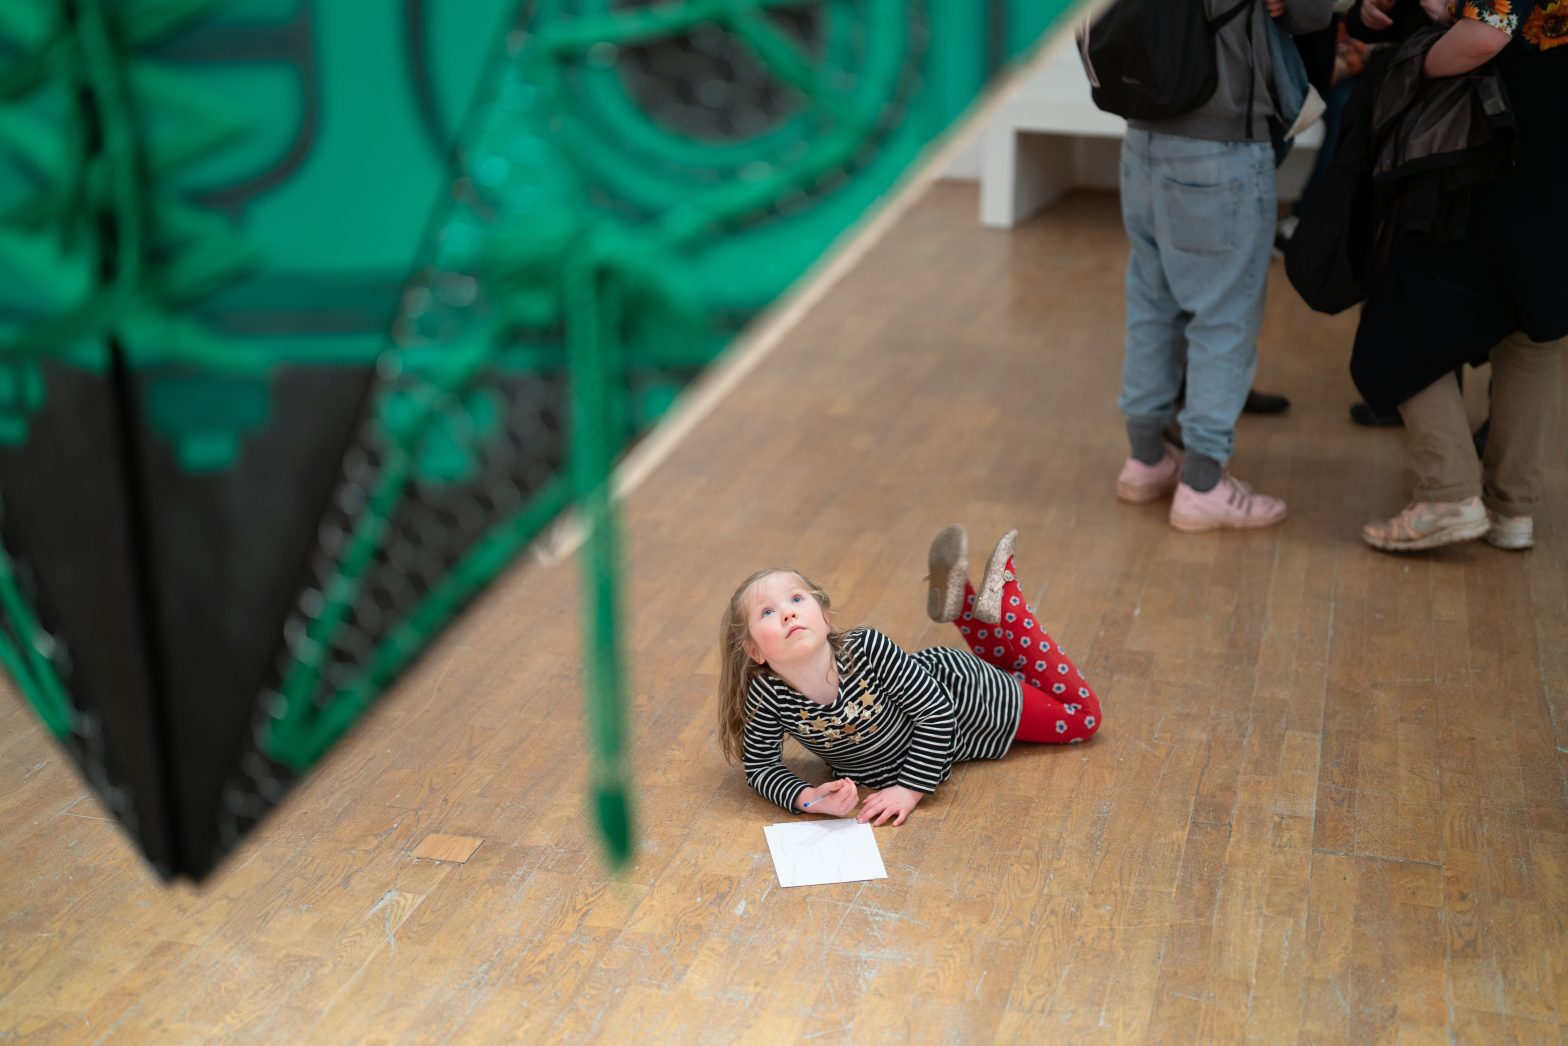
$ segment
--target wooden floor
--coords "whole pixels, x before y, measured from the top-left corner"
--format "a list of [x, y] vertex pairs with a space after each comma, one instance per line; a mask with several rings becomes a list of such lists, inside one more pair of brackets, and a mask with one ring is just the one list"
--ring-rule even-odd
[[[1510, 555], [1480, 543], [1404, 559], [1371, 552], [1357, 540], [1360, 521], [1403, 504], [1402, 434], [1351, 427], [1346, 357], [1355, 317], [1310, 314], [1274, 270], [1258, 384], [1293, 397], [1288, 415], [1243, 420], [1236, 473], [1292, 505], [1283, 527], [1245, 535], [1177, 535], [1158, 506], [1122, 507], [1111, 492], [1124, 451], [1117, 411], [1124, 248], [1114, 196], [1078, 195], [1011, 235], [979, 228], [972, 186], [937, 185], [632, 496], [628, 509], [628, 645], [633, 661], [640, 856], [622, 882], [604, 875], [585, 809], [575, 561], [519, 567], [478, 604], [203, 889], [159, 887], [15, 695], [0, 696], [0, 1036], [42, 1041], [994, 1041], [1565, 1041], [1568, 1007], [1568, 472], [1555, 466], [1534, 552]], [[887, 880], [782, 891], [760, 829], [786, 816], [754, 796], [717, 753], [711, 725], [717, 615], [735, 582], [758, 565], [795, 564], [829, 588], [845, 623], [873, 623], [910, 647], [955, 641], [956, 632], [924, 620], [924, 551], [931, 534], [953, 520], [967, 523], [981, 561], [992, 539], [1018, 526], [1020, 570], [1046, 620], [1103, 696], [1106, 726], [1088, 746], [1021, 748], [1000, 762], [964, 766], [900, 828], [877, 829]], [[466, 865], [412, 857], [430, 833], [483, 838]]]

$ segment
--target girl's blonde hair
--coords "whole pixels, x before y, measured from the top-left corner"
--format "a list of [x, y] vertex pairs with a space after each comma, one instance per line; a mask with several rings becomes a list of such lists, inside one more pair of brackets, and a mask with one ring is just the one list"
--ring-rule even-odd
[[[720, 633], [721, 668], [717, 696], [717, 706], [720, 747], [727, 761], [739, 766], [743, 758], [743, 734], [747, 719], [746, 702], [752, 679], [768, 670], [768, 665], [754, 662], [745, 647], [750, 638], [745, 599], [752, 585], [775, 573], [791, 574], [799, 578], [807, 593], [813, 597], [827, 617], [832, 602], [826, 592], [799, 571], [787, 568], [770, 567], [754, 572], [742, 582], [732, 595], [721, 620]], [[843, 632], [833, 628], [830, 619], [828, 639], [835, 656], [842, 651]]]

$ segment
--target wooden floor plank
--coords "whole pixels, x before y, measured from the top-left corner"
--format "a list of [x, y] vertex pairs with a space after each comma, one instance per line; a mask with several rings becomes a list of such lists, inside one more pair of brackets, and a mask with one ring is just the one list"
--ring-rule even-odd
[[[973, 187], [939, 183], [653, 471], [626, 503], [625, 619], [638, 850], [623, 878], [607, 875], [587, 808], [577, 562], [521, 562], [482, 597], [204, 886], [160, 887], [14, 692], [0, 705], [0, 1007], [0, 1035], [48, 1041], [861, 1041], [1563, 1041], [1568, 1017], [1568, 467], [1554, 458], [1533, 551], [1513, 555], [1479, 544], [1397, 559], [1361, 546], [1359, 522], [1398, 509], [1406, 489], [1401, 433], [1350, 426], [1345, 361], [1356, 317], [1311, 315], [1273, 270], [1257, 383], [1293, 397], [1289, 414], [1241, 420], [1236, 473], [1292, 505], [1284, 526], [1251, 534], [1177, 535], [1159, 505], [1120, 506], [1111, 485], [1125, 452], [1114, 400], [1119, 374], [1125, 244], [1114, 197], [1080, 193], [1009, 235], [978, 228]], [[789, 816], [756, 798], [713, 744], [716, 619], [737, 579], [768, 562], [800, 567], [829, 589], [841, 624], [872, 623], [908, 646], [957, 643], [953, 628], [925, 621], [923, 576], [929, 535], [955, 520], [969, 526], [976, 569], [999, 534], [1019, 527], [1018, 562], [1029, 600], [1102, 693], [1106, 726], [1087, 746], [1019, 748], [1002, 761], [964, 766], [900, 828], [876, 828], [888, 879], [789, 891], [776, 885], [761, 828]], [[484, 839], [464, 864], [415, 859], [431, 835]]]

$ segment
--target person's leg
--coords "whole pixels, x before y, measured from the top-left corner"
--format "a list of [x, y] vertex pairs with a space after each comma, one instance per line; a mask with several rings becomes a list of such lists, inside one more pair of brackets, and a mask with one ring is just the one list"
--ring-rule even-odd
[[1256, 340], [1261, 325], [1276, 196], [1270, 146], [1266, 143], [1218, 143], [1156, 134], [1153, 147], [1158, 175], [1154, 206], [1158, 236], [1172, 295], [1189, 317], [1185, 329], [1187, 348], [1187, 391], [1180, 421], [1188, 452], [1188, 472], [1200, 457], [1223, 469], [1234, 449], [1234, 431], [1256, 368]]
[[983, 661], [1005, 671], [1014, 672], [1011, 662], [1013, 658], [1011, 642], [1004, 640], [1004, 632], [1000, 624], [984, 621], [977, 617], [974, 612], [978, 593], [966, 579], [964, 590], [964, 610], [953, 622], [958, 629], [967, 648]]
[[1533, 543], [1533, 514], [1540, 500], [1550, 432], [1559, 403], [1563, 351], [1568, 338], [1546, 343], [1531, 342], [1524, 333], [1516, 333], [1497, 345], [1491, 352], [1492, 372], [1490, 428], [1485, 450], [1482, 498], [1492, 517], [1488, 540], [1505, 548], [1527, 548]]
[[1101, 715], [1098, 703], [1091, 693], [1088, 698], [1063, 699], [1025, 682], [1020, 682], [1023, 699], [1021, 716], [1015, 739], [1035, 743], [1079, 743], [1096, 734], [1101, 722]]
[[1081, 741], [1094, 734], [1103, 718], [1098, 697], [1063, 651], [1052, 640], [1021, 593], [1009, 559], [1002, 603], [1002, 621], [993, 624], [981, 621], [971, 612], [976, 597], [971, 587], [966, 594], [966, 605], [971, 607], [955, 622], [967, 646], [983, 661], [1011, 673], [1018, 680], [1024, 696], [1023, 712], [1016, 738], [1023, 741], [1065, 743]]
[[1256, 495], [1234, 480], [1220, 483], [1234, 448], [1235, 425], [1245, 403], [1256, 367], [1256, 342], [1261, 323], [1276, 204], [1272, 151], [1268, 143], [1219, 143], [1154, 134], [1151, 150], [1156, 171], [1153, 212], [1164, 269], [1173, 297], [1188, 318], [1185, 328], [1187, 390], [1179, 421], [1187, 450], [1171, 516], [1172, 524], [1183, 530], [1268, 526], [1285, 518], [1285, 504], [1277, 499]]
[[1059, 700], [1092, 707], [1094, 716], [1099, 716], [1098, 698], [1070, 658], [1053, 640], [1024, 594], [1017, 577], [1014, 561], [1008, 545], [1004, 550], [1005, 567], [999, 574], [999, 598], [994, 599], [995, 611], [982, 619], [975, 611], [977, 607], [993, 605], [993, 601], [966, 590], [966, 611], [957, 623], [968, 647], [989, 664], [1010, 672], [1023, 683], [1039, 688]]
[[1479, 498], [1481, 491], [1480, 464], [1476, 458], [1458, 381], [1450, 372], [1399, 405], [1406, 429], [1408, 458], [1415, 482], [1411, 504], [1395, 517], [1366, 523], [1362, 535], [1367, 544], [1388, 551], [1407, 551], [1439, 547], [1481, 537], [1488, 531], [1485, 513]]
[[1453, 374], [1447, 374], [1400, 405], [1399, 410], [1407, 431], [1407, 454], [1415, 482], [1412, 494], [1413, 502], [1440, 503], [1458, 502], [1481, 495], [1480, 466], [1475, 454], [1460, 386]]
[[1154, 134], [1130, 129], [1122, 142], [1120, 179], [1122, 215], [1130, 250], [1125, 282], [1126, 318], [1122, 390], [1117, 404], [1125, 416], [1132, 460], [1147, 466], [1159, 465], [1166, 453], [1162, 432], [1173, 416], [1183, 370], [1183, 329], [1187, 320], [1172, 295], [1161, 257], [1162, 247], [1156, 237], [1154, 209], [1156, 178], [1148, 153]]

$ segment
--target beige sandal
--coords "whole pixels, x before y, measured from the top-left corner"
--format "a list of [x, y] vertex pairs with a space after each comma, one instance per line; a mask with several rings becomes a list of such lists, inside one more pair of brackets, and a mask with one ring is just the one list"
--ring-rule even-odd
[[967, 537], [965, 529], [960, 525], [954, 524], [941, 530], [932, 541], [929, 552], [929, 570], [928, 615], [935, 622], [950, 622], [956, 619], [963, 610], [965, 589], [967, 578]]
[[976, 596], [973, 612], [976, 619], [989, 623], [1000, 622], [1001, 606], [1001, 592], [1004, 581], [1008, 579], [1004, 576], [1007, 563], [1013, 554], [1017, 533], [1016, 529], [1009, 531], [999, 539], [988, 560], [982, 584]]

